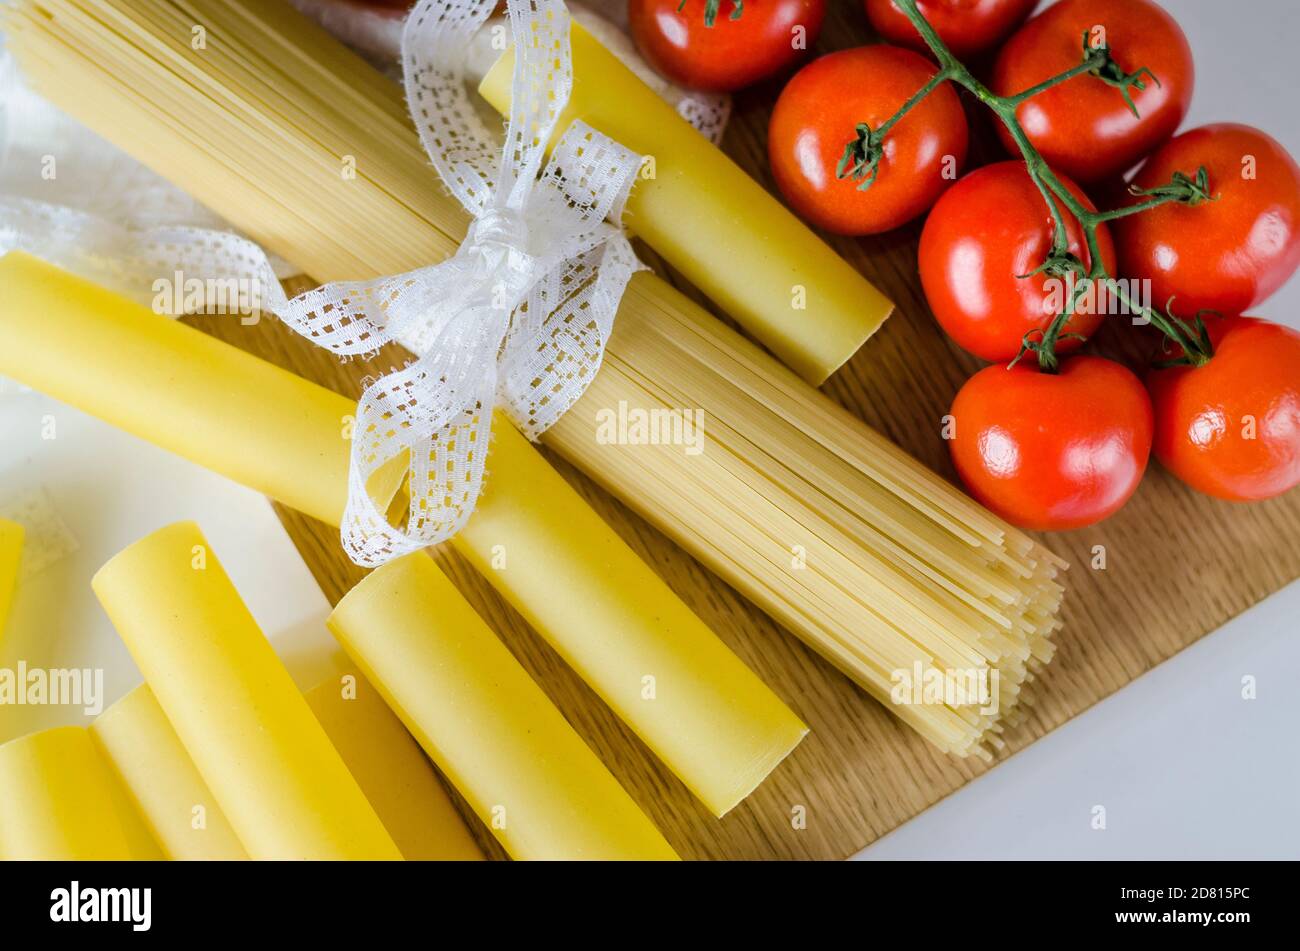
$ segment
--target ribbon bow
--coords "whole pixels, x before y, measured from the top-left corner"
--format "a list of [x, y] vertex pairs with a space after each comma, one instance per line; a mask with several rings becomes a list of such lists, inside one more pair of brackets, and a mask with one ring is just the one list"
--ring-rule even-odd
[[[414, 363], [371, 382], [362, 393], [353, 432], [348, 500], [341, 529], [343, 546], [355, 563], [372, 566], [452, 537], [471, 516], [481, 492], [493, 412], [498, 404], [525, 435], [534, 440], [578, 400], [599, 369], [620, 299], [632, 274], [642, 268], [624, 234], [605, 219], [618, 220], [642, 158], [582, 123], [572, 123], [542, 170], [545, 148], [573, 89], [568, 12], [561, 0], [508, 0], [508, 17], [516, 49], [511, 110], [504, 147], [498, 145], [469, 100], [464, 79], [471, 44], [496, 7], [496, 0], [421, 0], [407, 17], [401, 41], [407, 100], [424, 148], [443, 182], [475, 219], [453, 258], [438, 265], [372, 281], [331, 283], [288, 300], [278, 282], [274, 264], [256, 244], [237, 234], [196, 227], [121, 227], [93, 213], [13, 195], [0, 195], [0, 252], [21, 247], [138, 297], [157, 274], [183, 271], [187, 278], [241, 280], [261, 290], [261, 305], [315, 344], [343, 356], [369, 354], [394, 341], [418, 356]], [[393, 527], [367, 491], [372, 476], [398, 458], [406, 458], [410, 505], [405, 530]], [[5, 104], [25, 95], [15, 75], [0, 69]]]
[[[619, 217], [642, 158], [584, 124], [573, 122], [539, 175], [547, 144], [573, 87], [567, 10], [561, 0], [508, 0], [508, 16], [516, 47], [512, 104], [504, 147], [498, 147], [468, 100], [464, 82], [466, 51], [494, 8], [496, 0], [422, 0], [408, 17], [401, 42], [407, 99], [423, 145], [443, 183], [476, 219], [455, 256], [440, 264], [373, 281], [330, 283], [292, 299], [279, 315], [312, 342], [343, 356], [368, 353], [389, 342], [399, 342], [418, 356], [414, 363], [371, 382], [362, 394], [353, 434], [349, 495], [342, 528], [343, 545], [354, 562], [368, 567], [449, 538], [465, 524], [481, 493], [493, 411], [498, 403], [525, 435], [534, 440], [576, 402], [599, 369], [618, 303], [632, 274], [641, 267], [625, 235], [605, 220]], [[403, 454], [408, 457], [410, 508], [405, 530], [393, 527], [366, 490], [372, 474]]]

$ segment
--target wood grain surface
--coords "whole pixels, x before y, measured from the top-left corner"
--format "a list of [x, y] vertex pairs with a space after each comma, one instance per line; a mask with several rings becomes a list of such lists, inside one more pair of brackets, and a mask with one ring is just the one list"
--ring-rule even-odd
[[[989, 768], [938, 753], [807, 648], [571, 467], [549, 454], [559, 469], [634, 548], [809, 724], [813, 733], [752, 797], [722, 820], [715, 820], [465, 562], [450, 549], [433, 555], [685, 858], [841, 859], [857, 851]], [[1300, 575], [1300, 491], [1261, 505], [1233, 505], [1196, 495], [1154, 464], [1140, 490], [1124, 511], [1098, 527], [1042, 539], [1071, 563], [1059, 654], [1033, 691], [1034, 706], [1026, 722], [1009, 736], [1005, 759]], [[938, 429], [956, 391], [979, 364], [946, 341], [926, 307], [916, 274], [917, 225], [890, 235], [864, 240], [832, 239], [833, 246], [896, 301], [897, 311], [885, 326], [824, 388], [832, 397], [950, 479], [954, 477]], [[269, 319], [251, 328], [229, 318], [208, 317], [195, 325], [355, 399], [364, 376], [388, 369], [384, 362], [342, 364]], [[335, 603], [362, 575], [341, 553], [336, 531], [281, 507], [279, 515], [328, 598]], [[765, 154], [767, 119], [780, 82], [771, 82], [740, 94], [724, 147], [746, 170], [771, 189]], [[833, 3], [817, 51], [822, 52], [872, 41], [858, 3]], [[1115, 317], [1094, 348], [1139, 366], [1155, 345], [1155, 339]], [[975, 158], [997, 158], [984, 118], [967, 103], [976, 135]], [[503, 853], [471, 816], [476, 832], [491, 855]], [[647, 250], [643, 257], [682, 286]]]

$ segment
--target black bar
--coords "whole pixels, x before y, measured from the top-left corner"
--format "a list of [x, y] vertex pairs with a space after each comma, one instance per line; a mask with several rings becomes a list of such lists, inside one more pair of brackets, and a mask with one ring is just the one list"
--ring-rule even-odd
[[[1294, 863], [721, 863], [624, 865], [489, 863], [444, 864], [216, 863], [7, 863], [0, 866], [0, 912], [6, 938], [76, 932], [77, 938], [173, 938], [355, 936], [371, 944], [379, 937], [416, 933], [435, 946], [518, 936], [530, 944], [578, 933], [604, 936], [600, 946], [634, 941], [637, 934], [675, 944], [707, 926], [770, 939], [772, 927], [816, 940], [832, 925], [838, 935], [897, 946], [947, 945], [958, 940], [1037, 940], [1132, 934], [1174, 940], [1231, 940], [1251, 929], [1285, 926], [1294, 914]], [[73, 921], [69, 918], [114, 916], [118, 921]]]

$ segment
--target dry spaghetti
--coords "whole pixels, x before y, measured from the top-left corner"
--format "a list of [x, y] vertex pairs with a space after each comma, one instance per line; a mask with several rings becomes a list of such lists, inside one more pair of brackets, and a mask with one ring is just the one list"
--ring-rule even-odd
[[[579, 403], [545, 434], [544, 441], [656, 525], [944, 751], [987, 756], [1024, 697], [1024, 686], [1050, 658], [1062, 588], [1055, 576], [1064, 563], [1026, 536], [1002, 522], [661, 280], [641, 273], [629, 285], [600, 374]], [[457, 203], [439, 189], [409, 122], [399, 89], [285, 5], [245, 0], [22, 0], [7, 15], [11, 48], [38, 91], [185, 189], [267, 247], [324, 280], [359, 279], [404, 271], [446, 258], [462, 240], [468, 221]], [[675, 445], [610, 443], [596, 438], [598, 413], [623, 404], [645, 410], [703, 409], [707, 434], [706, 451], [690, 455]], [[941, 674], [968, 672], [995, 680], [1000, 703], [894, 702], [890, 691], [912, 670]]]

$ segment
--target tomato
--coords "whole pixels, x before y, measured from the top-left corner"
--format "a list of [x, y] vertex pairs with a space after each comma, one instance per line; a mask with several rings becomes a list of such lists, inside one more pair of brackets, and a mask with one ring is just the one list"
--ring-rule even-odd
[[1223, 499], [1246, 501], [1272, 498], [1300, 484], [1300, 332], [1250, 316], [1206, 319], [1215, 354], [1201, 367], [1182, 366], [1151, 370], [1146, 381], [1154, 404], [1156, 427], [1154, 449], [1156, 456], [1178, 478], [1199, 491]]
[[628, 11], [630, 29], [643, 56], [659, 73], [679, 84], [694, 89], [719, 92], [732, 91], [758, 81], [794, 63], [810, 47], [820, 31], [825, 11], [825, 0], [745, 0], [738, 19], [731, 18], [737, 8], [732, 0], [721, 0], [713, 26], [706, 25], [706, 0], [630, 0]]
[[1276, 140], [1260, 131], [1244, 125], [1217, 124], [1186, 132], [1165, 145], [1140, 170], [1134, 183], [1146, 189], [1170, 182], [1176, 170], [1194, 178], [1200, 166], [1209, 170], [1209, 190], [1216, 200], [1189, 205], [1171, 204], [1115, 221], [1116, 240], [1125, 277], [1150, 279], [1153, 302], [1162, 306], [1173, 297], [1179, 316], [1190, 316], [1203, 308], [1234, 316], [1254, 307], [1278, 290], [1300, 266], [1300, 167]]
[[[1071, 287], [1064, 279], [1043, 274], [1025, 277], [1041, 265], [1053, 248], [1054, 221], [1045, 201], [1022, 162], [1008, 161], [981, 168], [964, 177], [939, 200], [926, 221], [919, 247], [920, 274], [927, 300], [940, 325], [961, 347], [985, 360], [1005, 363], [1017, 356], [1026, 333], [1049, 326], [1069, 298]], [[1102, 308], [1088, 305], [1087, 297], [1064, 331], [1089, 337], [1102, 322]], [[1070, 251], [1089, 267], [1091, 262], [1078, 221], [1063, 207]], [[1115, 265], [1114, 247], [1104, 224], [1097, 231], [1104, 266], [1113, 274]], [[1057, 353], [1066, 353], [1078, 348], [1083, 341], [1072, 338], [1058, 340]], [[1062, 183], [1089, 208], [1093, 207], [1079, 187], [1062, 176]]]
[[[1149, 67], [1160, 83], [1144, 78], [1144, 90], [1129, 90], [1140, 117], [1133, 116], [1120, 90], [1091, 75], [1078, 76], [1024, 102], [1016, 114], [1031, 141], [1051, 165], [1083, 184], [1125, 172], [1173, 135], [1189, 108], [1194, 82], [1194, 65], [1186, 38], [1172, 17], [1150, 0], [1062, 0], [1025, 24], [1003, 47], [992, 70], [991, 88], [999, 95], [1014, 95], [1082, 63], [1084, 33], [1102, 28], [1116, 62], [1128, 73]], [[1019, 155], [1007, 131], [998, 124], [1006, 148]]]
[[1062, 530], [1089, 526], [1119, 511], [1137, 488], [1145, 471], [1152, 443], [1153, 421], [1151, 402], [1139, 379], [1118, 363], [1091, 356], [1075, 356], [1063, 362], [1057, 374], [1041, 373], [1035, 364], [1023, 361], [1011, 369], [993, 365], [977, 373], [959, 390], [951, 410], [956, 430], [949, 446], [958, 474], [977, 500], [1011, 523], [1032, 530]]
[[859, 190], [860, 181], [836, 176], [837, 167], [860, 122], [876, 130], [936, 74], [935, 65], [913, 51], [878, 44], [824, 55], [801, 69], [782, 91], [771, 117], [768, 140], [769, 157], [776, 183], [792, 207], [815, 225], [836, 233], [859, 235], [889, 231], [922, 214], [949, 187], [966, 157], [968, 130], [962, 106], [950, 84], [941, 85], [894, 126], [884, 140], [883, 158], [868, 190]]
[[[918, 9], [957, 58], [964, 60], [975, 57], [995, 47], [1023, 22], [1038, 4], [1038, 0], [919, 0]], [[865, 12], [872, 26], [887, 42], [908, 47], [928, 54], [929, 48], [894, 0], [865, 0]]]

